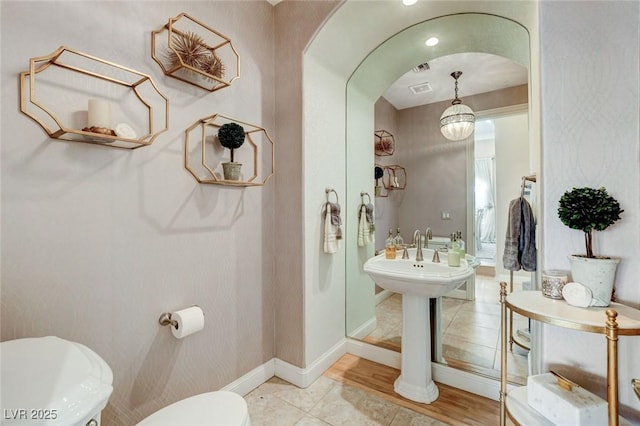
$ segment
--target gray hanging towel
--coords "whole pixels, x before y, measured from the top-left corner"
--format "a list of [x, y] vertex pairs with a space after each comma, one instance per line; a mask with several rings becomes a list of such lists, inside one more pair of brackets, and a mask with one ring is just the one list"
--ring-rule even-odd
[[521, 207], [520, 198], [511, 201], [509, 207], [508, 221], [505, 241], [503, 259], [503, 267], [508, 270], [517, 271], [521, 269], [518, 253], [519, 247], [519, 242], [521, 223]]
[[518, 255], [521, 266], [526, 271], [531, 272], [536, 271], [537, 263], [537, 254], [535, 238], [535, 220], [531, 206], [527, 200], [520, 196], [520, 211], [521, 215], [520, 228], [520, 232], [518, 248]]
[[505, 269], [515, 271], [522, 269], [529, 272], [535, 271], [537, 262], [537, 254], [535, 242], [535, 221], [531, 207], [524, 197], [520, 197], [511, 201], [509, 207], [509, 212], [503, 259], [503, 265]]

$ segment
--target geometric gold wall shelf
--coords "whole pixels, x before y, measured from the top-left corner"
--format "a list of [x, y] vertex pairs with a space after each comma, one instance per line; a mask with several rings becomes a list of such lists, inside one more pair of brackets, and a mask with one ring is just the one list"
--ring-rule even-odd
[[[111, 147], [131, 149], [151, 145], [158, 135], [168, 130], [169, 116], [169, 101], [158, 89], [149, 75], [131, 69], [75, 50], [62, 45], [51, 54], [30, 59], [29, 71], [20, 72], [20, 110], [39, 124], [51, 138], [102, 145]], [[93, 119], [105, 124], [94, 126], [88, 123], [92, 115], [92, 105], [101, 104], [103, 109], [93, 109]]]
[[161, 29], [152, 31], [152, 57], [160, 66], [166, 75], [180, 80], [212, 92], [227, 87], [240, 76], [240, 58], [230, 39], [201, 22], [185, 13], [182, 13], [171, 19]]
[[374, 147], [375, 155], [380, 156], [388, 156], [393, 154], [395, 149], [395, 140], [392, 134], [385, 130], [378, 130], [374, 132]]
[[[262, 127], [251, 124], [219, 114], [215, 114], [210, 116], [202, 118], [186, 129], [185, 134], [184, 166], [194, 177], [200, 183], [245, 187], [250, 186], [263, 186], [275, 172], [274, 163], [274, 143], [266, 130]], [[224, 180], [221, 163], [229, 161], [230, 153], [228, 149], [223, 148], [218, 140], [217, 135], [219, 128], [226, 123], [236, 123], [244, 127], [245, 137], [245, 143], [239, 148], [234, 151], [235, 161], [242, 163], [241, 180]]]
[[405, 168], [401, 166], [397, 165], [388, 165], [383, 167], [384, 173], [382, 180], [385, 189], [389, 191], [394, 190], [405, 190], [407, 183], [407, 176]]

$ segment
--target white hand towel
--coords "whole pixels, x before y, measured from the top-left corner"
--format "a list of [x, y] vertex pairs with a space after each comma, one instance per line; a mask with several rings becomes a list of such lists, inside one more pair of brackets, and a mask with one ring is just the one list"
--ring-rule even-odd
[[366, 210], [363, 208], [361, 208], [358, 223], [358, 230], [357, 241], [358, 247], [364, 247], [366, 242], [366, 238], [369, 234], [369, 227], [366, 218]]
[[324, 252], [330, 254], [336, 253], [338, 251], [339, 245], [338, 241], [336, 237], [337, 233], [337, 226], [332, 224], [331, 215], [331, 208], [325, 208], [324, 231]]
[[365, 244], [369, 244], [370, 245], [375, 243], [375, 233], [373, 229], [371, 229], [368, 225], [365, 234]]
[[366, 223], [365, 236], [365, 244], [375, 244], [375, 235], [374, 212], [374, 208], [373, 204], [369, 203], [367, 204], [363, 204], [363, 208], [365, 212]]

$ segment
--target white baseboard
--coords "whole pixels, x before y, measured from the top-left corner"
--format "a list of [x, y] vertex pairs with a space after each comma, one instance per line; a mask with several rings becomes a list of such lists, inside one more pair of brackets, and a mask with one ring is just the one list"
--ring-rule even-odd
[[301, 388], [305, 388], [312, 384], [317, 379], [346, 353], [346, 340], [343, 339], [314, 361], [307, 367], [303, 369], [276, 358], [275, 361], [275, 376], [287, 381]]
[[335, 345], [316, 360], [308, 367], [303, 369], [276, 358], [270, 360], [252, 370], [219, 390], [227, 391], [231, 391], [243, 396], [275, 376], [287, 381], [301, 388], [305, 388], [312, 384], [317, 379], [346, 353], [346, 341], [342, 340]]
[[442, 364], [432, 363], [432, 372], [434, 381], [460, 389], [494, 400], [499, 401], [500, 383], [499, 381], [463, 371]]
[[[500, 381], [459, 370], [442, 364], [432, 363], [432, 372], [434, 381], [460, 389], [497, 401], [499, 400], [500, 385]], [[391, 350], [377, 347], [373, 345], [359, 341], [347, 339], [347, 352], [365, 359], [393, 368], [401, 369], [401, 354]], [[510, 384], [509, 388], [513, 388]]]
[[350, 333], [349, 337], [356, 339], [363, 339], [370, 334], [376, 329], [377, 325], [377, 319], [375, 315], [367, 321], [351, 333]]
[[393, 368], [400, 369], [401, 363], [401, 354], [391, 350], [382, 348], [360, 341], [351, 339], [347, 339], [347, 348], [346, 352], [377, 363]]
[[275, 375], [275, 357], [260, 366], [257, 367], [228, 385], [222, 388], [223, 391], [231, 391], [243, 396], [247, 394], [271, 378]]
[[[397, 369], [401, 369], [401, 354], [397, 352], [352, 339], [348, 338], [339, 342], [315, 361], [308, 367], [303, 369], [276, 358], [272, 359], [257, 367], [220, 390], [235, 392], [244, 396], [274, 376], [281, 378], [301, 388], [305, 388], [309, 386], [346, 353], [352, 354], [371, 361]], [[433, 379], [437, 382], [457, 388], [494, 400], [499, 400], [500, 382], [496, 380], [452, 368], [442, 364], [432, 363]]]

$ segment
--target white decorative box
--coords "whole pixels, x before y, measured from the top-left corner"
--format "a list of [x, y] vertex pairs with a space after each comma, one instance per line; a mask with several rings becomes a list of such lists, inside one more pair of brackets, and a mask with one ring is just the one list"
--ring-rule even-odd
[[596, 395], [569, 381], [550, 373], [545, 373], [528, 377], [527, 384], [527, 401], [530, 406], [556, 425], [561, 426], [592, 426], [608, 424], [608, 406], [606, 401]]

